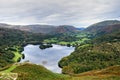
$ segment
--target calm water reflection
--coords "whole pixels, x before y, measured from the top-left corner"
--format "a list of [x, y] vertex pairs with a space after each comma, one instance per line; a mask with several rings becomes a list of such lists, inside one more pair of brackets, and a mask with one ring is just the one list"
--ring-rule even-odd
[[70, 47], [57, 45], [53, 45], [53, 47], [51, 48], [49, 48], [42, 50], [39, 48], [39, 45], [28, 45], [24, 47], [24, 51], [23, 52], [25, 55], [25, 59], [20, 61], [22, 62], [28, 60], [33, 63], [42, 65], [48, 69], [54, 72], [61, 73], [61, 69], [58, 67], [58, 63], [60, 59], [66, 56], [70, 55], [70, 53], [74, 51], [74, 47]]

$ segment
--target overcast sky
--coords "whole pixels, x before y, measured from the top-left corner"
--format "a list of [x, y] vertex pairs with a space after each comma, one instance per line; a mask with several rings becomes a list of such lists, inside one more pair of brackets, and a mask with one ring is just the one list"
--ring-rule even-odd
[[89, 25], [93, 24], [93, 23], [105, 20], [116, 19], [120, 20], [120, 0], [0, 0], [0, 22], [2, 23], [19, 24], [42, 24], [59, 25], [72, 25], [78, 27], [86, 27]]

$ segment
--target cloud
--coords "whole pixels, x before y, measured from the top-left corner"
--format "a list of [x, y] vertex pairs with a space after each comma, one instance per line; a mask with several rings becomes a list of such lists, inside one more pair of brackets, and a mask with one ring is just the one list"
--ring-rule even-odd
[[120, 8], [119, 2], [120, 4], [120, 0], [23, 0], [25, 1], [19, 0], [0, 0], [0, 22], [3, 22], [15, 24], [37, 24], [35, 23], [44, 24], [61, 25], [73, 25], [79, 27], [87, 27], [87, 26], [96, 22], [105, 20], [110, 19], [119, 19], [120, 13], [119, 6]]

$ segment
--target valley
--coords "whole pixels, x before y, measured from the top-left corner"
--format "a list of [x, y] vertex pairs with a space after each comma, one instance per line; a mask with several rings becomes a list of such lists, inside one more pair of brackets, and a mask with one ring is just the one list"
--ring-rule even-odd
[[[11, 25], [3, 25], [3, 23], [0, 27], [0, 80], [7, 80], [11, 75], [15, 76], [16, 80], [68, 80], [119, 80], [120, 78], [120, 48], [120, 21], [112, 20], [108, 20], [110, 21], [105, 21], [94, 24], [87, 28], [82, 30], [78, 30], [78, 29], [72, 26], [68, 26], [64, 25], [58, 27], [53, 31], [49, 33], [43, 33], [39, 32], [38, 28], [42, 31], [41, 27], [39, 28], [40, 25], [37, 25], [36, 31], [32, 33], [28, 27], [24, 27], [29, 29], [17, 29], [20, 27], [13, 26], [15, 27], [11, 27]], [[57, 64], [52, 64], [58, 66], [62, 69], [62, 73], [60, 74], [51, 71], [47, 69], [46, 69], [44, 65], [46, 65], [47, 68], [45, 57], [49, 61], [48, 63], [52, 63], [52, 60], [48, 59], [50, 58], [58, 62], [55, 63]], [[53, 44], [52, 48], [47, 48], [42, 51], [41, 49], [40, 51], [39, 45], [43, 45], [44, 44]], [[28, 60], [32, 59], [33, 61], [34, 62], [38, 63], [43, 62], [40, 64], [35, 64], [28, 62], [27, 61]], [[42, 56], [41, 54], [45, 54], [47, 53], [43, 51], [47, 51], [48, 57]], [[39, 57], [40, 59], [41, 60], [35, 59], [35, 60], [31, 58], [33, 57], [35, 58]], [[33, 49], [31, 49], [33, 48], [28, 46], [33, 46], [37, 48]], [[58, 58], [56, 55], [58, 55], [61, 54], [61, 57]], [[56, 50], [51, 51], [54, 47]], [[20, 61], [25, 61], [27, 62], [25, 62], [21, 63]], [[33, 56], [31, 57], [27, 58], [28, 56]], [[53, 66], [50, 64], [49, 67]], [[36, 52], [41, 52], [43, 53], [38, 53]], [[57, 68], [55, 71], [59, 70]], [[46, 30], [50, 28], [45, 27], [47, 28]], [[26, 50], [25, 48], [27, 48], [27, 52]], [[54, 54], [54, 56], [52, 55], [50, 54]], [[25, 58], [22, 60], [20, 59]], [[34, 27], [33, 24], [32, 27]], [[43, 31], [44, 32], [45, 28]], [[30, 44], [32, 45], [27, 45]], [[75, 46], [75, 51], [74, 49]], [[61, 53], [64, 52], [63, 54]], [[33, 55], [28, 55], [31, 54]], [[67, 55], [62, 55], [65, 54]], [[53, 58], [55, 57], [56, 59]], [[44, 58], [43, 60], [41, 59]]]

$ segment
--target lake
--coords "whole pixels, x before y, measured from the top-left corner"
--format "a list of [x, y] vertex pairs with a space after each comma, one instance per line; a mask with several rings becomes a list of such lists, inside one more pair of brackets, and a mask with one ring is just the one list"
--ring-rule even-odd
[[62, 58], [69, 55], [73, 52], [75, 48], [74, 47], [70, 47], [58, 45], [53, 44], [53, 47], [51, 48], [47, 48], [43, 50], [39, 48], [39, 45], [32, 45], [30, 44], [26, 46], [25, 45], [23, 53], [25, 54], [25, 59], [22, 59], [21, 62], [23, 62], [29, 60], [29, 62], [36, 64], [38, 64], [42, 65], [48, 69], [52, 71], [57, 73], [61, 73], [61, 68], [58, 67], [58, 63], [61, 59]]

